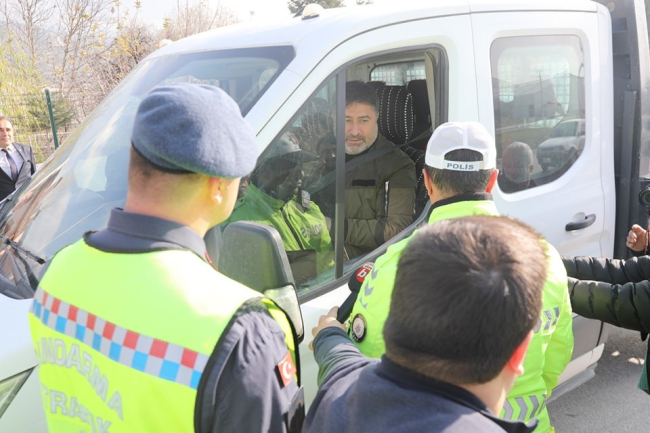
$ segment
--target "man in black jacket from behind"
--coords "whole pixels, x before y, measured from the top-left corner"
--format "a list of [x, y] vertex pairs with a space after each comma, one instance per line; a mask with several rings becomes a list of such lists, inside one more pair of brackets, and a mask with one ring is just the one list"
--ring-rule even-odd
[[[641, 332], [644, 340], [650, 332], [650, 257], [646, 248], [648, 244], [647, 233], [643, 228], [635, 224], [629, 232], [626, 244], [636, 254], [641, 256], [626, 260], [592, 257], [563, 257], [569, 280], [570, 299], [573, 311], [581, 316], [598, 320], [620, 327]], [[650, 395], [650, 346], [649, 346], [638, 387]]]
[[545, 256], [538, 234], [525, 225], [505, 217], [471, 216], [437, 222], [418, 231], [400, 257], [388, 318], [384, 327], [386, 353], [380, 360], [365, 357], [347, 336], [344, 325], [336, 321], [336, 306], [325, 316], [321, 316], [317, 327], [312, 330], [314, 355], [319, 367], [319, 390], [310, 408], [303, 433], [346, 432], [400, 433], [413, 432], [443, 433], [464, 432], [532, 432], [538, 420], [528, 423], [500, 419], [498, 415], [516, 378], [523, 373], [523, 360], [535, 327], [538, 323], [547, 268]]
[[14, 141], [14, 130], [12, 121], [6, 116], [0, 115], [0, 200], [5, 198], [31, 177], [34, 173], [36, 169], [36, 165], [33, 152], [31, 146], [21, 144]]

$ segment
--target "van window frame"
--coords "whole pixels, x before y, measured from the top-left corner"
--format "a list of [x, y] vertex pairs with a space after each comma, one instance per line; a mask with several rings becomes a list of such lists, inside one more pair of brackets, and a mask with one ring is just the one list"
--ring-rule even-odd
[[[337, 223], [344, 219], [344, 179], [340, 173], [345, 173], [345, 145], [344, 141], [345, 129], [344, 115], [345, 109], [345, 92], [339, 90], [344, 88], [347, 81], [346, 71], [350, 66], [367, 60], [397, 53], [414, 52], [421, 52], [426, 55], [433, 50], [439, 51], [442, 55], [436, 65], [437, 77], [433, 82], [437, 98], [434, 102], [436, 109], [436, 119], [432, 119], [434, 129], [448, 120], [449, 82], [449, 68], [448, 53], [444, 46], [438, 43], [408, 46], [375, 52], [358, 57], [343, 64], [325, 78], [315, 91], [313, 91], [285, 125], [293, 124], [306, 106], [330, 81], [336, 77], [337, 87], [336, 120], [337, 149], [336, 182], [336, 231], [331, 238], [334, 245], [335, 272], [333, 280], [297, 293], [301, 304], [317, 298], [340, 287], [361, 264], [368, 262], [374, 262], [380, 256], [384, 254], [389, 247], [411, 235], [416, 228], [428, 220], [431, 207], [429, 203], [407, 228], [359, 260], [353, 260], [354, 265], [348, 264], [344, 266], [343, 255], [343, 225]], [[270, 142], [278, 140], [284, 128]], [[370, 82], [370, 70], [365, 81]]]

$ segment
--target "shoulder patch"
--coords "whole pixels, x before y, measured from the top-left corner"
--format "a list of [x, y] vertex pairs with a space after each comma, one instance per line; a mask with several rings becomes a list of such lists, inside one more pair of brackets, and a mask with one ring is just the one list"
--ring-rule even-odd
[[351, 324], [351, 336], [354, 341], [358, 343], [362, 341], [365, 337], [367, 328], [367, 324], [364, 317], [360, 312], [353, 317]]
[[283, 359], [277, 364], [276, 368], [282, 387], [286, 387], [293, 379], [296, 373], [296, 368], [290, 351], [287, 351], [287, 353]]

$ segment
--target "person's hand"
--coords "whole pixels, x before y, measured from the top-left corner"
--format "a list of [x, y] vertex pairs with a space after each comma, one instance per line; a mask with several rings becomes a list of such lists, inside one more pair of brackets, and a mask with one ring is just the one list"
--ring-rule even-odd
[[646, 239], [647, 233], [645, 229], [638, 225], [634, 224], [628, 234], [626, 241], [626, 246], [631, 249], [635, 251], [644, 251], [646, 244]]
[[[319, 332], [326, 328], [331, 327], [337, 327], [346, 332], [345, 326], [336, 320], [338, 312], [338, 306], [333, 306], [327, 314], [320, 316], [317, 326], [312, 329], [312, 334], [315, 339]], [[310, 350], [313, 350], [313, 339], [309, 344]]]

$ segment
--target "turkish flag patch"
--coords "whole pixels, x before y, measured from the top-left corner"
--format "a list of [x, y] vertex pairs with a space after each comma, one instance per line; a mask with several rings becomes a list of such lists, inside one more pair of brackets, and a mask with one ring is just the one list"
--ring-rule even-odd
[[282, 386], [285, 387], [293, 380], [296, 372], [296, 368], [290, 351], [287, 351], [287, 353], [283, 359], [278, 363], [276, 367]]

